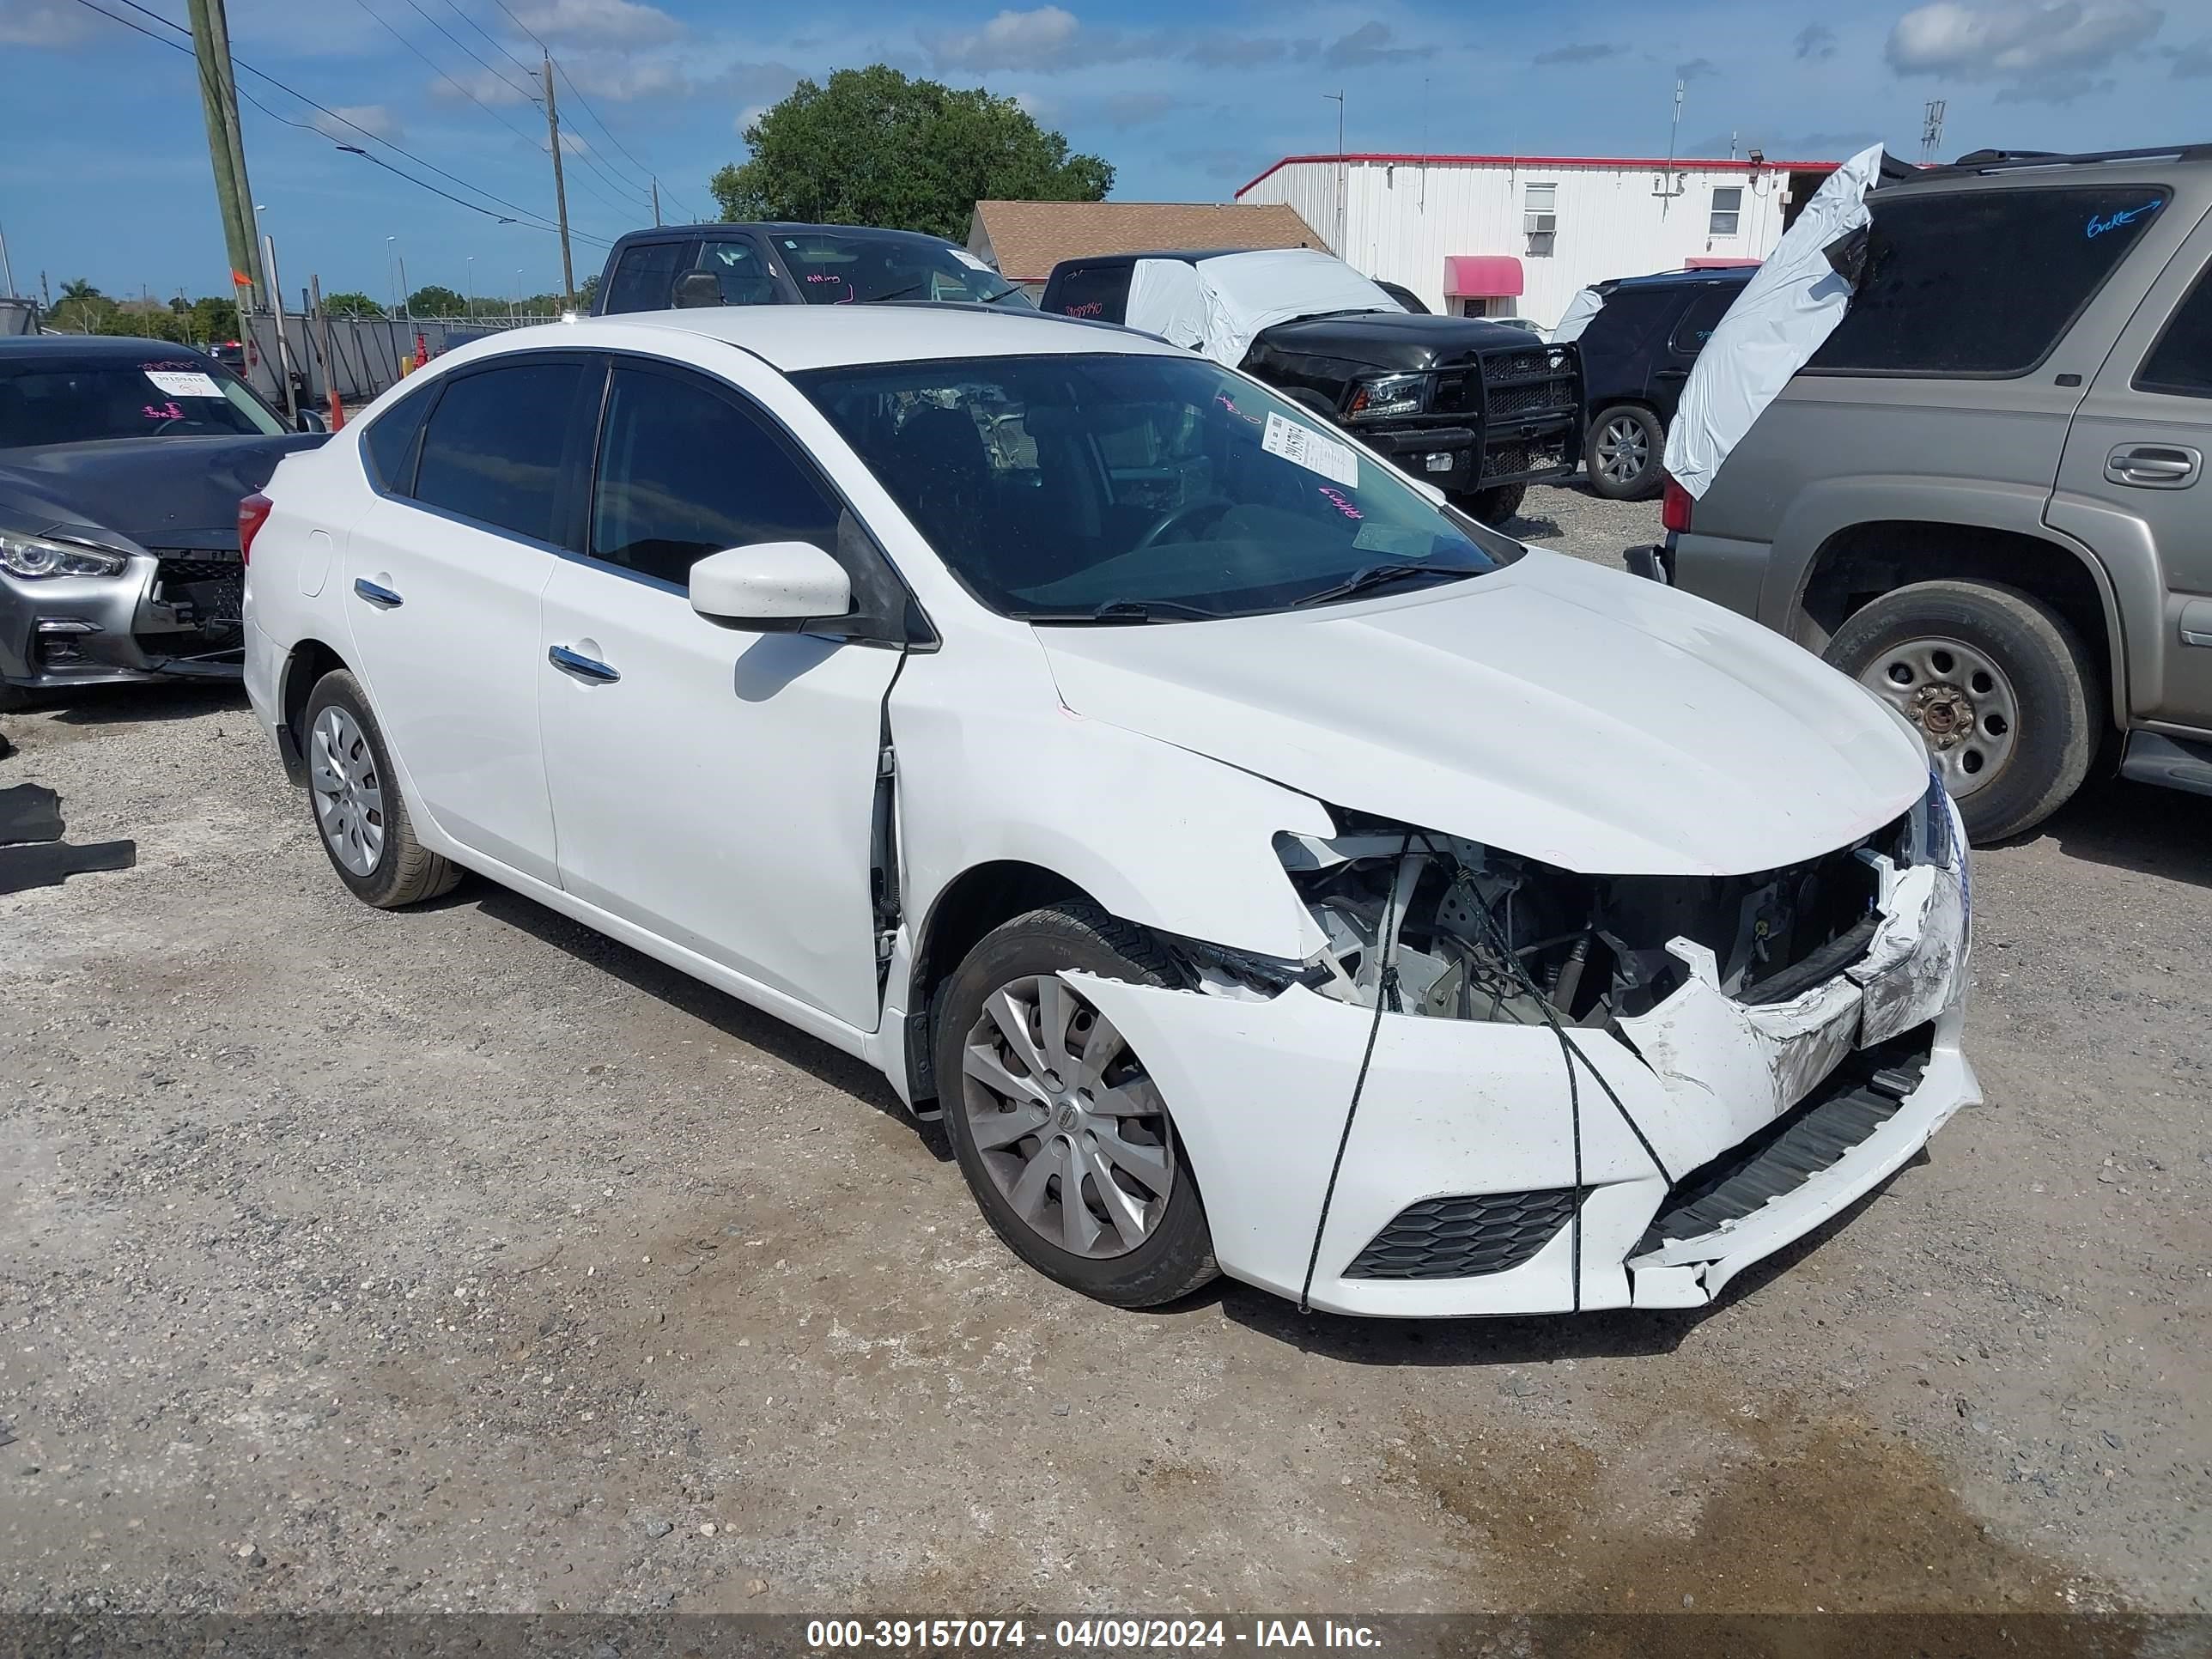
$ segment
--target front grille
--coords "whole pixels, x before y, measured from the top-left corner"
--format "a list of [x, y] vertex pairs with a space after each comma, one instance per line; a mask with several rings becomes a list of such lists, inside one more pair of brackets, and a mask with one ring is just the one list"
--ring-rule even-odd
[[1554, 439], [1528, 443], [1508, 443], [1487, 448], [1482, 455], [1481, 477], [1486, 481], [1518, 477], [1527, 474], [1555, 470], [1565, 465], [1564, 440]]
[[1656, 1249], [1668, 1241], [1702, 1237], [1728, 1223], [1743, 1219], [1832, 1166], [1891, 1119], [1922, 1079], [1932, 1047], [1932, 1027], [1923, 1026], [1850, 1055], [1805, 1102], [1759, 1133], [1677, 1182], [1632, 1256]]
[[1565, 379], [1493, 386], [1488, 410], [1492, 417], [1505, 418], [1536, 412], [1571, 410], [1574, 401], [1571, 382]]
[[1357, 1279], [1437, 1279], [1468, 1278], [1502, 1272], [1529, 1261], [1555, 1237], [1574, 1212], [1577, 1193], [1571, 1188], [1445, 1197], [1425, 1200], [1407, 1207], [1372, 1239], [1346, 1271], [1346, 1277]]
[[1485, 375], [1493, 384], [1524, 379], [1539, 379], [1558, 372], [1551, 363], [1551, 347], [1485, 353], [1480, 358]]
[[160, 556], [152, 597], [161, 604], [187, 607], [202, 627], [237, 625], [242, 617], [244, 568], [238, 556]]

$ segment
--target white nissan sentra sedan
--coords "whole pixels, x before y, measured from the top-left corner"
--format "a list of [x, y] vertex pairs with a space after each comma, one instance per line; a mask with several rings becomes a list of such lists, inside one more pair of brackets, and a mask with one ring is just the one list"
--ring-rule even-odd
[[1322, 1308], [1376, 1316], [1459, 1316], [1697, 1304], [1897, 1171], [1978, 1089], [1960, 1044], [1969, 927], [1965, 839], [1915, 736], [1867, 691], [1781, 638], [1698, 599], [1501, 537], [1260, 383], [1138, 334], [1032, 314], [895, 306], [685, 310], [530, 329], [443, 357], [248, 499], [247, 681], [257, 713], [307, 798], [337, 878], [370, 905], [404, 907], [477, 872], [869, 1060], [922, 1116], [940, 1113], [981, 1212], [1014, 1253], [1066, 1285], [1127, 1307], [1168, 1302], [1221, 1272]]

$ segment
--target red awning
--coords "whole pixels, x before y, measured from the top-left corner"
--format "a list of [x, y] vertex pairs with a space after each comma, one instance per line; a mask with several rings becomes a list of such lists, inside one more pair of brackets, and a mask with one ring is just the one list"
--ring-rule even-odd
[[1443, 290], [1446, 298], [1493, 298], [1518, 297], [1523, 293], [1523, 277], [1521, 261], [1513, 256], [1466, 255], [1446, 257]]

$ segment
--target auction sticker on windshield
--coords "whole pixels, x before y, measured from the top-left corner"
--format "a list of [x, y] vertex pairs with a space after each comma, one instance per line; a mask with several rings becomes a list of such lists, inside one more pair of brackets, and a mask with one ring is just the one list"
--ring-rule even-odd
[[143, 371], [148, 380], [164, 393], [171, 397], [222, 398], [224, 394], [211, 377], [204, 373], [167, 371], [147, 369]]
[[1358, 487], [1358, 460], [1355, 450], [1304, 425], [1273, 413], [1268, 414], [1261, 448], [1351, 489]]

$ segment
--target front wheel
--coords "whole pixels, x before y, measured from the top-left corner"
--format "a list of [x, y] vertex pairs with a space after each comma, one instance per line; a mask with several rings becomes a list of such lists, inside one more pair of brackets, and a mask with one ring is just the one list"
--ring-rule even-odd
[[1516, 517], [1524, 499], [1527, 488], [1525, 483], [1491, 487], [1468, 493], [1459, 498], [1459, 503], [1470, 515], [1483, 524], [1495, 527], [1502, 526]]
[[1830, 641], [1825, 658], [1896, 708], [1919, 730], [1974, 842], [1998, 840], [2031, 829], [2064, 803], [2083, 782], [2098, 748], [2105, 699], [2087, 653], [2071, 626], [2039, 600], [2021, 590], [1973, 581], [1939, 580], [1912, 584], [1881, 596], [1849, 617]]
[[1165, 1103], [1136, 1049], [1061, 974], [1069, 970], [1154, 986], [1173, 982], [1169, 965], [1147, 935], [1085, 902], [1033, 911], [1002, 925], [974, 947], [944, 991], [937, 1008], [936, 1066], [946, 1124], [961, 1170], [988, 1222], [1017, 1255], [1058, 1282], [1116, 1307], [1145, 1308], [1176, 1301], [1218, 1273], [1203, 1206]]

